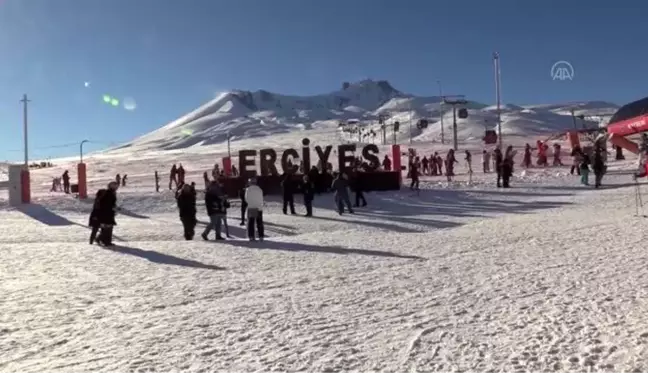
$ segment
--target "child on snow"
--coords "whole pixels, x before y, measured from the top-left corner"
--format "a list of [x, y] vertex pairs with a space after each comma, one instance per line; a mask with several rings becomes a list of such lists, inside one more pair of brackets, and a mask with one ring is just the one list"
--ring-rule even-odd
[[588, 155], [583, 153], [580, 157], [580, 162], [579, 167], [581, 178], [581, 184], [585, 185], [589, 185], [588, 176], [589, 178], [589, 172], [590, 160]]

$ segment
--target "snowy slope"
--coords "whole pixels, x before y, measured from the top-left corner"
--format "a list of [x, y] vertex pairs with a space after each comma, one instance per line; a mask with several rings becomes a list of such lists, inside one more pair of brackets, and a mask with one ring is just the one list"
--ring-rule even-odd
[[[415, 141], [439, 141], [441, 130], [440, 118], [443, 112], [445, 132], [451, 130], [452, 114], [449, 105], [442, 105], [440, 97], [416, 97], [397, 90], [386, 81], [363, 80], [352, 84], [346, 84], [340, 90], [325, 94], [305, 97], [282, 95], [261, 90], [252, 92], [238, 90], [224, 93], [182, 117], [117, 149], [126, 151], [161, 150], [179, 150], [191, 147], [218, 144], [227, 141], [228, 133], [233, 141], [257, 139], [273, 135], [317, 130], [321, 133], [328, 133], [328, 138], [344, 142], [348, 137], [340, 131], [337, 124], [351, 122], [356, 123], [366, 131], [380, 132], [379, 116], [388, 116], [387, 125], [399, 120], [401, 124], [397, 138], [401, 141], [413, 137]], [[573, 103], [560, 105], [542, 105], [520, 106], [510, 104], [502, 106], [502, 130], [504, 134], [518, 136], [546, 135], [574, 127], [570, 112], [573, 108], [576, 115], [588, 115], [586, 126], [598, 126], [597, 119], [588, 116], [613, 113], [617, 107], [613, 104], [598, 101]], [[496, 112], [495, 107], [469, 101], [470, 117], [458, 121], [458, 133], [461, 140], [480, 139], [485, 129], [494, 129], [496, 125]], [[419, 130], [415, 126], [419, 119], [427, 119], [430, 123], [429, 129]]]
[[[0, 372], [121, 372], [134, 371], [195, 372], [218, 371], [249, 372], [282, 371], [324, 372], [541, 371], [646, 371], [648, 330], [644, 319], [648, 309], [648, 261], [643, 243], [646, 223], [634, 217], [634, 184], [617, 170], [631, 169], [633, 160], [611, 163], [605, 189], [597, 191], [578, 185], [578, 177], [568, 175], [568, 167], [516, 171], [512, 190], [495, 189], [493, 174], [474, 173], [472, 185], [468, 187], [465, 163], [461, 157], [456, 182], [449, 186], [441, 178], [423, 177], [420, 196], [406, 191], [368, 194], [369, 205], [353, 215], [337, 216], [330, 194], [316, 197], [315, 218], [282, 214], [279, 201], [270, 200], [263, 214], [269, 239], [262, 245], [236, 241], [221, 242], [184, 241], [172, 191], [154, 192], [152, 171], [161, 167], [163, 173], [172, 162], [182, 161], [189, 173], [188, 180], [201, 183], [201, 173], [214, 163], [212, 156], [191, 148], [181, 153], [151, 152], [134, 162], [129, 156], [87, 157], [90, 191], [104, 186], [116, 173], [129, 174], [129, 186], [119, 189], [119, 203], [123, 208], [115, 232], [118, 247], [112, 250], [87, 245], [87, 221], [91, 203], [47, 191], [49, 180], [74, 164], [54, 159], [55, 168], [32, 171], [33, 205], [11, 210], [0, 197]], [[228, 217], [233, 236], [243, 237], [235, 206]], [[199, 232], [208, 220], [200, 197], [198, 209]], [[297, 197], [298, 213], [304, 212]]]

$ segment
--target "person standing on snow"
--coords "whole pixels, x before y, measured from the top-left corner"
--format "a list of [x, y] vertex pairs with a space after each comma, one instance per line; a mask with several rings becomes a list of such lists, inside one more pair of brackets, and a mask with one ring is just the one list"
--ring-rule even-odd
[[174, 163], [170, 171], [169, 182], [169, 190], [171, 190], [173, 189], [173, 185], [176, 184], [177, 186], [177, 167]]
[[156, 192], [159, 192], [160, 185], [159, 184], [160, 179], [159, 176], [158, 171], [156, 171], [154, 172], [155, 186]]
[[239, 193], [239, 198], [241, 199], [240, 214], [241, 221], [240, 222], [240, 226], [244, 226], [246, 225], [246, 221], [245, 217], [246, 215], [246, 211], [248, 207], [248, 205], [245, 198], [245, 193], [247, 185], [245, 186], [239, 190], [238, 195]]
[[483, 150], [482, 155], [482, 162], [483, 172], [486, 173], [490, 172], [490, 154], [487, 150]]
[[353, 190], [355, 194], [355, 202], [354, 207], [358, 207], [362, 206], [363, 207], [367, 206], [367, 202], [364, 196], [363, 190], [365, 188], [362, 184], [360, 176], [358, 171], [354, 171], [351, 178], [351, 185]]
[[514, 157], [516, 153], [512, 146], [508, 146], [504, 157], [501, 165], [502, 171], [502, 185], [505, 189], [510, 187], [510, 179], [513, 173], [514, 165]]
[[561, 148], [560, 144], [556, 143], [554, 143], [553, 146], [554, 149], [553, 154], [553, 166], [563, 166], [561, 158]]
[[347, 179], [347, 175], [341, 171], [336, 177], [333, 182], [331, 187], [334, 192], [334, 199], [340, 215], [344, 214], [344, 205], [352, 215], [354, 212], [351, 206], [348, 190], [349, 185]]
[[602, 179], [606, 171], [606, 167], [603, 153], [607, 151], [601, 147], [597, 147], [595, 151], [594, 158], [592, 165], [592, 168], [595, 175], [595, 188], [599, 188], [601, 185]]
[[306, 209], [305, 217], [312, 217], [313, 206], [312, 206], [314, 198], [315, 192], [315, 188], [308, 175], [304, 175], [302, 185], [301, 187], [303, 195], [304, 205]]
[[455, 156], [454, 149], [450, 149], [447, 154], [445, 164], [446, 162], [445, 168], [446, 166], [446, 174], [448, 182], [452, 182], [452, 176], [454, 176], [454, 164], [458, 162]]
[[264, 236], [264, 228], [263, 215], [264, 199], [263, 192], [257, 184], [256, 179], [253, 178], [249, 180], [249, 185], [245, 191], [244, 197], [247, 203], [247, 211], [248, 219], [247, 223], [248, 237], [249, 241], [255, 241], [255, 225], [258, 234], [259, 240], [263, 242]]
[[71, 193], [70, 192], [70, 178], [69, 174], [67, 170], [65, 170], [61, 177], [63, 182], [63, 191], [67, 194]]
[[503, 169], [502, 167], [504, 159], [500, 148], [498, 147], [497, 146], [493, 152], [494, 154], [494, 159], [495, 169], [497, 176], [497, 187], [500, 188], [503, 177]]
[[386, 171], [391, 171], [391, 167], [392, 163], [388, 155], [385, 155], [385, 156], [382, 163], [383, 169]]
[[527, 143], [525, 146], [524, 151], [522, 166], [525, 168], [530, 168], [532, 165], [532, 153], [530, 144]]
[[429, 173], [429, 162], [426, 156], [425, 155], [421, 161], [422, 169], [422, 171], [424, 175], [428, 175]]
[[196, 213], [197, 215], [196, 204], [196, 196], [193, 188], [189, 185], [185, 184], [182, 188], [177, 198], [177, 207], [178, 205], [180, 219], [182, 223], [184, 231], [184, 238], [187, 240], [192, 240], [195, 234], [195, 229], [197, 222]]
[[295, 184], [292, 177], [293, 176], [292, 172], [286, 172], [282, 175], [281, 188], [282, 186], [283, 204], [283, 208], [282, 210], [284, 214], [288, 214], [288, 207], [290, 207], [290, 211], [291, 215], [296, 215], [294, 204]]
[[112, 239], [114, 226], [117, 225], [115, 218], [118, 209], [116, 204], [117, 200], [116, 192], [119, 186], [116, 181], [112, 181], [108, 185], [107, 189], [103, 189], [97, 192], [97, 198], [95, 202], [96, 207], [96, 211], [93, 210], [96, 220], [95, 224], [99, 224], [100, 229], [97, 241], [101, 244], [108, 247], [113, 246]]
[[588, 155], [586, 154], [582, 154], [584, 155], [580, 158], [579, 171], [580, 177], [581, 175], [580, 181], [582, 185], [589, 185], [589, 173], [590, 159]]
[[221, 228], [223, 219], [225, 214], [223, 200], [221, 196], [220, 188], [216, 182], [212, 182], [205, 194], [205, 205], [210, 221], [201, 236], [206, 241], [208, 240], [208, 236], [212, 229], [214, 229], [216, 233], [216, 240], [224, 240], [221, 234]]
[[419, 166], [416, 164], [412, 164], [410, 170], [411, 182], [410, 186], [410, 190], [419, 190], [420, 175]]
[[106, 189], [101, 189], [97, 191], [90, 216], [88, 226], [91, 227], [91, 232], [89, 242], [92, 245], [96, 241], [97, 235], [101, 227], [99, 220], [99, 210], [101, 197], [106, 193]]
[[581, 159], [583, 155], [583, 153], [580, 147], [576, 146], [577, 147], [574, 147], [571, 153], [572, 159], [572, 166], [571, 164], [570, 174], [573, 175], [575, 170], [578, 176], [579, 174], [580, 176], [580, 167]]

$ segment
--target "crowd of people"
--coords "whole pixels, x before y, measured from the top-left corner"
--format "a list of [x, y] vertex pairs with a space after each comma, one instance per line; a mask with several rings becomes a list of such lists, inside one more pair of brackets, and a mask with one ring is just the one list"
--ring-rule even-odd
[[[353, 214], [355, 208], [366, 206], [365, 189], [358, 174], [365, 164], [359, 158], [350, 173], [334, 172], [331, 164], [314, 166], [302, 175], [295, 175], [290, 172], [281, 175], [282, 210], [284, 214], [297, 215], [295, 204], [295, 194], [301, 194], [306, 217], [313, 217], [313, 202], [319, 193], [333, 192], [333, 204], [340, 215], [346, 212]], [[210, 222], [200, 236], [206, 241], [213, 230], [217, 241], [230, 237], [227, 218], [231, 203], [223, 186], [224, 171], [217, 163], [211, 172], [211, 179], [208, 171], [203, 174], [205, 185], [205, 209]], [[116, 226], [115, 215], [118, 210], [116, 203], [116, 191], [121, 186], [126, 186], [127, 174], [122, 177], [118, 174], [108, 187], [97, 192], [89, 223], [92, 229], [90, 244], [96, 241], [104, 245], [112, 245], [112, 227]], [[183, 166], [173, 164], [169, 178], [169, 189], [174, 190], [185, 239], [193, 240], [198, 219], [196, 206], [197, 194], [195, 183], [185, 184], [186, 171]], [[265, 204], [263, 193], [254, 177], [237, 193], [240, 200], [240, 226], [247, 226], [247, 235], [249, 240], [264, 239], [263, 209]], [[455, 164], [459, 163], [454, 150], [450, 149], [444, 159], [437, 151], [429, 156], [420, 157], [413, 151], [410, 155], [407, 177], [411, 179], [410, 188], [418, 191], [421, 175], [445, 176], [449, 182], [455, 175]], [[575, 147], [572, 151], [571, 173], [580, 176], [582, 185], [589, 185], [590, 168], [594, 175], [594, 187], [599, 188], [606, 170], [607, 151], [604, 143], [598, 142], [591, 148]], [[514, 169], [516, 152], [512, 146], [508, 146], [504, 152], [497, 146], [491, 153], [483, 149], [481, 161], [483, 173], [496, 173], [496, 187], [509, 188]], [[548, 167], [548, 145], [539, 141], [534, 148], [525, 144], [521, 166], [525, 168], [532, 167], [533, 150], [537, 151], [537, 167]], [[554, 144], [553, 166], [563, 166], [560, 145]], [[465, 150], [464, 158], [470, 182], [473, 172], [471, 151]], [[61, 177], [64, 192], [69, 193], [70, 188], [68, 170]], [[385, 171], [391, 170], [392, 160], [385, 156], [381, 165]], [[648, 136], [643, 136], [643, 153], [648, 153]], [[642, 157], [639, 175], [645, 172], [646, 157]], [[156, 191], [159, 191], [159, 174], [155, 170]], [[351, 193], [355, 193], [355, 204], [351, 203]]]

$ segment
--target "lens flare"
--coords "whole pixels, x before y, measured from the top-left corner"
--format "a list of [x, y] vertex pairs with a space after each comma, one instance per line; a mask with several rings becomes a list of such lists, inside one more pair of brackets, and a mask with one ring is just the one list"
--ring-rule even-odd
[[125, 97], [123, 101], [123, 108], [129, 111], [134, 111], [137, 107], [135, 100], [131, 97]]

